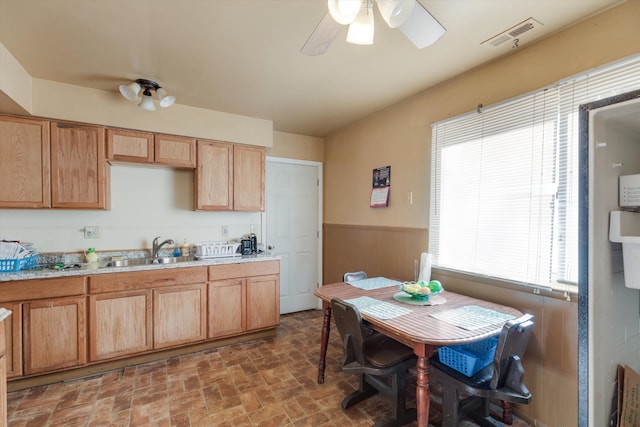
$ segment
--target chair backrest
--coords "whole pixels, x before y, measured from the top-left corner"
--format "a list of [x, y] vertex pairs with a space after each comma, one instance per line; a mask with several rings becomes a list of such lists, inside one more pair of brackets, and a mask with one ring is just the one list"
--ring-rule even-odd
[[367, 274], [363, 271], [359, 271], [357, 272], [348, 272], [344, 274], [343, 279], [344, 282], [350, 282], [367, 279]]
[[363, 347], [365, 336], [362, 329], [362, 319], [359, 311], [357, 307], [339, 298], [335, 298], [331, 300], [331, 306], [333, 318], [341, 336], [343, 345], [343, 360], [342, 364], [345, 365], [356, 361], [362, 365], [365, 365], [369, 362], [365, 355]]
[[518, 356], [521, 360], [525, 352], [534, 324], [534, 316], [530, 314], [525, 314], [519, 318], [508, 321], [503, 327], [499, 337], [493, 362], [494, 370], [490, 385], [490, 389], [495, 389], [503, 386], [509, 371], [510, 355]]

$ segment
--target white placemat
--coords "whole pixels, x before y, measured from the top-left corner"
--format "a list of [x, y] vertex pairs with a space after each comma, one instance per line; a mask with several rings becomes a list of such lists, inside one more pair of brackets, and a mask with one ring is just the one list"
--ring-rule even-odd
[[392, 286], [399, 286], [400, 282], [382, 277], [375, 277], [371, 278], [365, 279], [355, 281], [345, 282], [351, 285], [360, 289], [369, 290], [387, 287]]
[[515, 316], [509, 314], [498, 312], [494, 310], [472, 305], [457, 308], [429, 314], [430, 316], [467, 330], [474, 330], [479, 329], [496, 324], [505, 322], [508, 320], [515, 318]]
[[361, 312], [373, 317], [383, 320], [387, 320], [411, 313], [411, 310], [406, 308], [400, 307], [396, 305], [364, 296], [356, 298], [350, 299], [346, 301], [356, 306]]

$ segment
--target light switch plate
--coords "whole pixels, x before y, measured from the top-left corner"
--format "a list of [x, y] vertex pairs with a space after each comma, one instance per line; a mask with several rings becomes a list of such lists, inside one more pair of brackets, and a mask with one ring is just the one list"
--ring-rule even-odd
[[98, 239], [100, 236], [100, 228], [97, 226], [85, 226], [84, 229], [84, 238], [87, 239]]

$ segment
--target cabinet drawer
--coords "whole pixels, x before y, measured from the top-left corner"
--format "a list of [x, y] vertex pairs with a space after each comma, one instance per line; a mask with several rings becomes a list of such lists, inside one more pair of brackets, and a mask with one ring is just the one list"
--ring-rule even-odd
[[4, 283], [0, 284], [0, 302], [23, 301], [79, 295], [85, 294], [86, 288], [86, 276], [81, 277], [74, 277], [47, 279], [29, 280]]
[[89, 277], [89, 293], [93, 294], [107, 292], [145, 289], [186, 284], [202, 283], [207, 281], [207, 271], [205, 267], [196, 267], [192, 268], [185, 268], [163, 269], [99, 275]]
[[209, 280], [220, 280], [234, 278], [257, 276], [279, 274], [279, 261], [263, 261], [261, 262], [254, 262], [235, 264], [231, 264], [208, 266]]

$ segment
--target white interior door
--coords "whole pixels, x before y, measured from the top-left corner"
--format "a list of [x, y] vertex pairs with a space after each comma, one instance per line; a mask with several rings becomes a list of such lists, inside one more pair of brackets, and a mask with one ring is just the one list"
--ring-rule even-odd
[[321, 163], [268, 157], [266, 165], [266, 214], [265, 247], [273, 246], [273, 253], [281, 257], [280, 270], [280, 310], [282, 314], [317, 308], [318, 300], [313, 293], [321, 279], [320, 273], [321, 257], [321, 199], [322, 167]]

